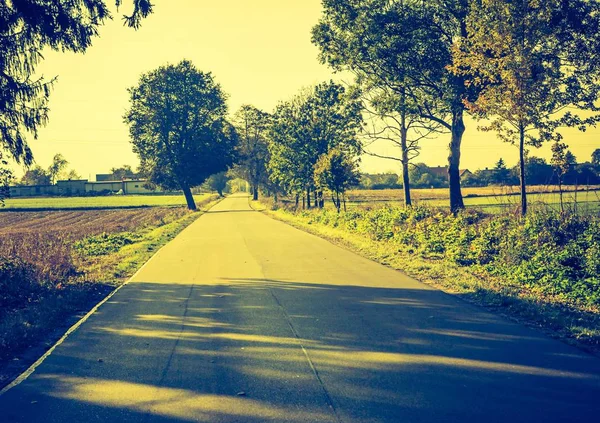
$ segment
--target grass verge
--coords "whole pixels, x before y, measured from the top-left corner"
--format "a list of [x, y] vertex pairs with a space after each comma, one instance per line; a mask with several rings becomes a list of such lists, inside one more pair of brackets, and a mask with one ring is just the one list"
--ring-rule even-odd
[[251, 202], [252, 207], [276, 219], [335, 243], [382, 264], [401, 271], [418, 280], [509, 318], [542, 330], [549, 335], [596, 354], [600, 354], [600, 312], [596, 306], [569, 301], [560, 295], [548, 295], [534, 285], [520, 284], [501, 276], [494, 276], [487, 272], [480, 266], [464, 267], [440, 255], [436, 257], [426, 257], [416, 252], [410, 252], [387, 240], [376, 240], [368, 237], [363, 234], [353, 233], [342, 227], [333, 227], [320, 222], [309, 214], [297, 213], [283, 209], [272, 210], [271, 205], [258, 202]]

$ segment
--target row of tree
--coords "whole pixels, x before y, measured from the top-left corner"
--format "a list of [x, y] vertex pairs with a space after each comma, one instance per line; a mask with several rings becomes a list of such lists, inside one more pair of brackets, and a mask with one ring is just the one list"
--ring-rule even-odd
[[[531, 156], [526, 158], [525, 167], [526, 178], [529, 185], [600, 185], [600, 148], [593, 153], [591, 162], [578, 163], [575, 156], [566, 150], [563, 161], [562, 155], [555, 157], [549, 162], [542, 158]], [[492, 185], [511, 186], [519, 185], [519, 165], [508, 168], [503, 159], [499, 159], [493, 168], [480, 169], [470, 173], [464, 173], [461, 182], [463, 186], [474, 187], [480, 187]], [[431, 172], [429, 167], [423, 163], [413, 163], [409, 173], [412, 188], [448, 188], [447, 178], [443, 178], [436, 172]], [[357, 189], [402, 189], [403, 177], [393, 172], [375, 174], [362, 173]]]
[[418, 148], [416, 142], [436, 132], [449, 132], [448, 180], [451, 210], [456, 211], [464, 207], [460, 186], [461, 143], [465, 129], [465, 114], [484, 121], [483, 130], [496, 132], [501, 139], [518, 147], [522, 214], [527, 211], [525, 160], [527, 147], [553, 141], [558, 155], [565, 150], [559, 130], [563, 127], [575, 127], [584, 130], [598, 121], [598, 108], [600, 64], [600, 5], [594, 0], [512, 0], [323, 0], [323, 16], [313, 30], [313, 42], [319, 47], [321, 60], [335, 69], [352, 72], [372, 114], [384, 122], [373, 125], [371, 136], [394, 139], [400, 148], [406, 203], [410, 204], [409, 160]]

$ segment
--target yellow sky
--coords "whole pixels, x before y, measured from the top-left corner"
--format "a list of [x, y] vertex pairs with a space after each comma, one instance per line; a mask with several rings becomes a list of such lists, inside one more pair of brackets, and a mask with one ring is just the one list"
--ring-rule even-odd
[[[138, 32], [124, 27], [118, 18], [101, 28], [100, 35], [85, 55], [49, 52], [39, 68], [40, 74], [60, 77], [50, 99], [50, 122], [40, 133], [39, 139], [31, 142], [36, 161], [46, 168], [55, 153], [61, 153], [84, 178], [107, 172], [110, 168], [124, 164], [138, 165], [137, 159], [131, 150], [127, 128], [122, 122], [122, 116], [128, 106], [127, 88], [135, 84], [141, 74], [168, 62], [175, 63], [184, 58], [190, 59], [201, 71], [211, 71], [229, 95], [229, 110], [233, 112], [242, 104], [249, 103], [271, 112], [278, 101], [288, 99], [302, 87], [335, 77], [327, 67], [318, 63], [317, 48], [310, 43], [310, 28], [317, 22], [321, 12], [320, 0], [155, 0], [155, 13], [145, 20]], [[475, 123], [467, 122], [468, 127], [464, 140], [462, 167], [473, 169], [490, 166], [502, 156], [511, 166], [517, 159], [516, 148], [497, 141], [493, 135], [477, 132]], [[600, 146], [600, 130], [591, 130], [584, 134], [569, 130], [566, 139], [578, 159], [589, 160], [592, 151]], [[420, 160], [432, 165], [446, 164], [448, 135], [424, 143]], [[365, 157], [362, 166], [364, 171], [373, 172], [399, 169], [395, 162]], [[394, 148], [381, 144], [375, 147], [377, 152], [393, 154]], [[545, 148], [533, 154], [548, 157], [549, 149]]]

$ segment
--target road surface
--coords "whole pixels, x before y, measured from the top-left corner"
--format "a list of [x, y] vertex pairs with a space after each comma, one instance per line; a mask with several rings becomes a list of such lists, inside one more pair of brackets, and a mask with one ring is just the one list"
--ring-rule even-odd
[[246, 196], [235, 195], [226, 199], [196, 221], [160, 251], [147, 265], [49, 356], [29, 378], [0, 397], [0, 420], [6, 422], [323, 422], [596, 422], [600, 415], [600, 360], [530, 329], [517, 325], [424, 285], [408, 277], [249, 209]]

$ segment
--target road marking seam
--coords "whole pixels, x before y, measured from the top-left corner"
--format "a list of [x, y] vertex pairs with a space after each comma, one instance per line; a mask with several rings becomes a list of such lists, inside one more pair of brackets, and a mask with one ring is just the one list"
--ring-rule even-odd
[[338, 413], [332, 398], [320, 376], [318, 371], [302, 342], [302, 339], [293, 325], [287, 312], [279, 300], [273, 292], [272, 288], [268, 288], [271, 295], [282, 312], [288, 325], [290, 328], [294, 336], [298, 341], [304, 355], [314, 375], [322, 389], [328, 404], [332, 411], [338, 423], [343, 423], [343, 422]]

